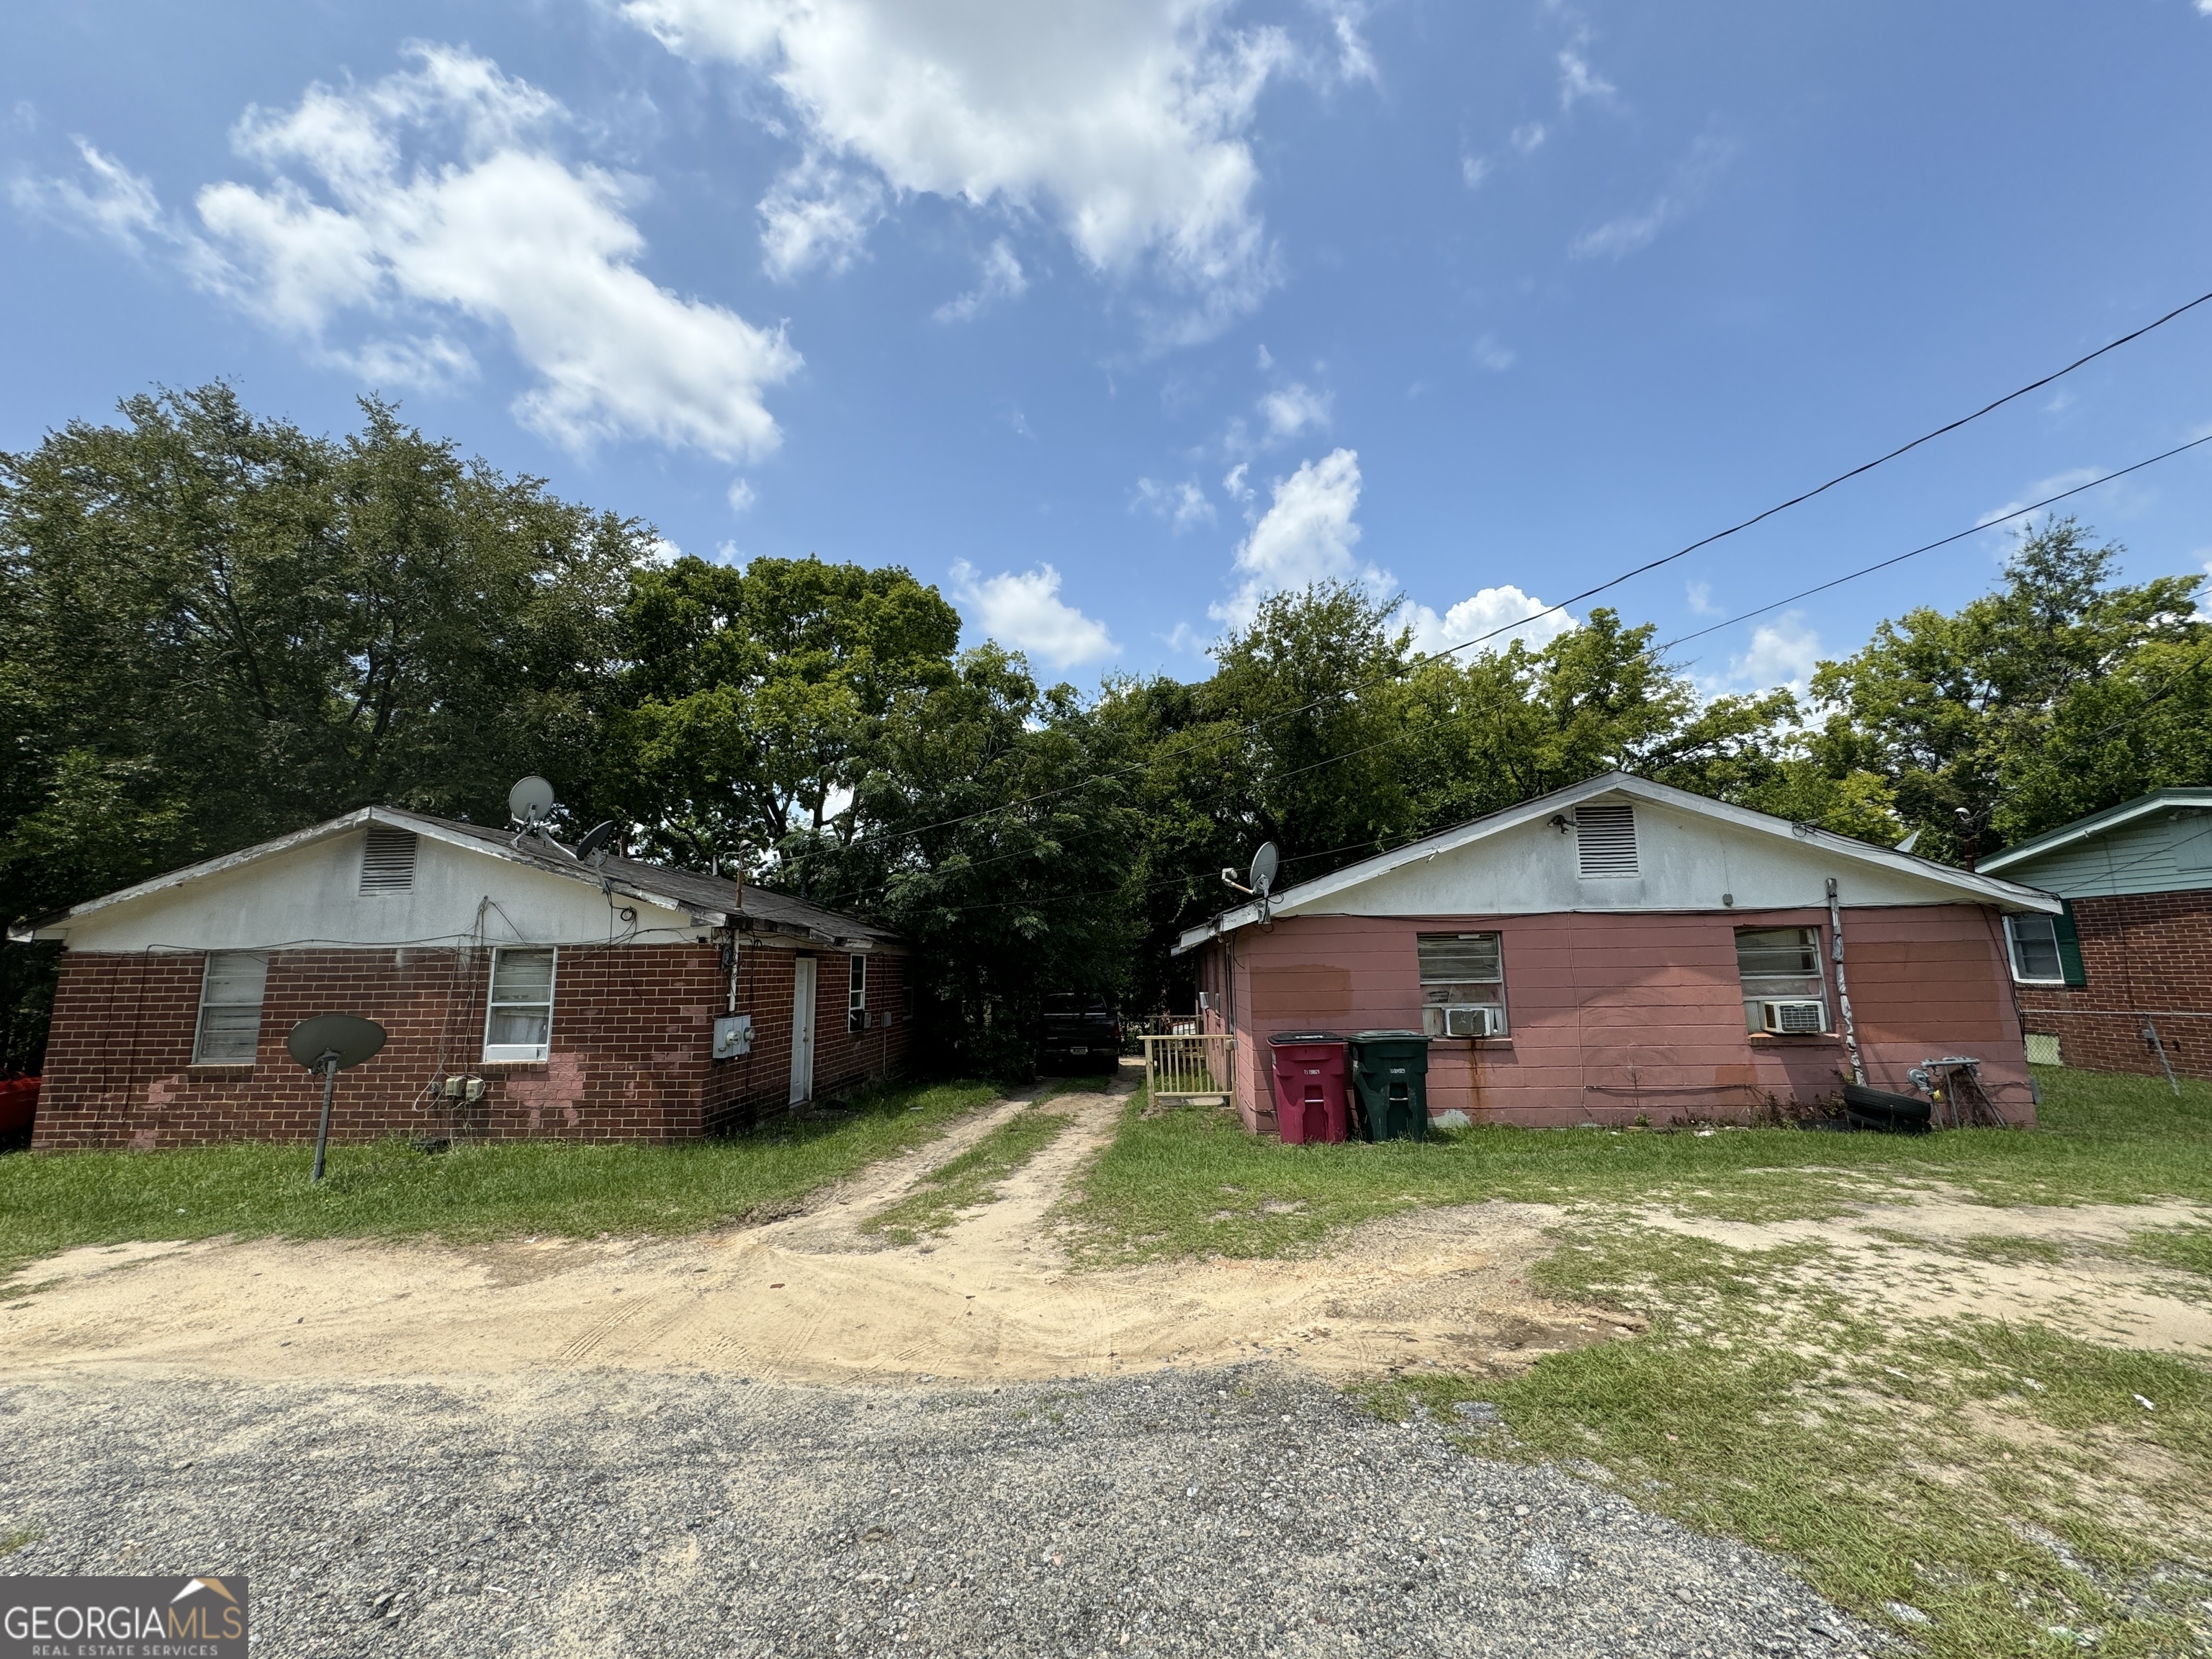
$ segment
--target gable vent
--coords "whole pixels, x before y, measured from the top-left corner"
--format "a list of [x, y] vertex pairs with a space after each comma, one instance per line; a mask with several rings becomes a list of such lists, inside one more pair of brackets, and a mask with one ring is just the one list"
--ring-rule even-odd
[[1584, 878], [1633, 877], [1638, 874], [1638, 852], [1632, 806], [1626, 805], [1583, 805], [1576, 811], [1576, 827], [1580, 875]]
[[362, 895], [411, 890], [417, 855], [417, 836], [414, 832], [374, 822], [368, 827], [359, 890]]

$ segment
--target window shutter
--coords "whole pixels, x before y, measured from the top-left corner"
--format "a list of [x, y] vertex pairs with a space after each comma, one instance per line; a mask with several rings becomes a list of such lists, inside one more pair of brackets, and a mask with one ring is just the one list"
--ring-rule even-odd
[[1626, 805], [1584, 805], [1577, 810], [1575, 819], [1580, 875], [1584, 878], [1635, 877], [1638, 872], [1637, 841], [1632, 808]]
[[2065, 900], [2063, 912], [2053, 920], [2055, 939], [2061, 963], [2064, 983], [2070, 988], [2086, 986], [2087, 978], [2070, 900]]
[[373, 823], [367, 829], [359, 891], [364, 894], [410, 890], [416, 860], [417, 838], [414, 833], [394, 826]]

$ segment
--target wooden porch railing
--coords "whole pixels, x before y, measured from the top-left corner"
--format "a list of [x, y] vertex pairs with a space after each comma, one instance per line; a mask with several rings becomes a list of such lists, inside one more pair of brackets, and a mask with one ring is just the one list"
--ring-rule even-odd
[[1149, 1034], [1143, 1036], [1146, 1089], [1153, 1099], [1202, 1097], [1231, 1097], [1233, 1087], [1233, 1038], [1226, 1033], [1207, 1034], [1193, 1030], [1170, 1034]]

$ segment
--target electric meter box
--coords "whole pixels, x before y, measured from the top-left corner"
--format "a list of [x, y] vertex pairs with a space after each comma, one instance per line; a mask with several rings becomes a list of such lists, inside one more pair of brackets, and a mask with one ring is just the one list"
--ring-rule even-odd
[[728, 1015], [716, 1018], [714, 1024], [713, 1059], [724, 1060], [748, 1054], [751, 1049], [753, 1034], [752, 1018], [749, 1015]]

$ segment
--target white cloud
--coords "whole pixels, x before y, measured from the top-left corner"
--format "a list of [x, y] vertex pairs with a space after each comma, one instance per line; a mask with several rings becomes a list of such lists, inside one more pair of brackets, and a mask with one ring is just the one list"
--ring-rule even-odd
[[733, 513], [742, 514], [750, 509], [757, 501], [757, 494], [747, 480], [741, 477], [733, 480], [728, 488], [726, 494], [727, 503]]
[[1620, 259], [1650, 245], [1663, 230], [1698, 206], [1732, 157], [1735, 148], [1730, 142], [1707, 133], [1694, 141], [1687, 155], [1675, 168], [1669, 182], [1649, 206], [1636, 213], [1618, 217], [1577, 237], [1569, 246], [1570, 256], [1577, 258], [1600, 257]]
[[1820, 644], [1818, 633], [1804, 626], [1802, 611], [1790, 611], [1755, 629], [1749, 651], [1731, 658], [1729, 680], [1764, 690], [1784, 685], [1802, 693], [1820, 658]]
[[[622, 13], [689, 60], [730, 64], [774, 85], [808, 149], [878, 179], [890, 194], [923, 193], [1042, 216], [1058, 225], [1095, 271], [1119, 277], [1148, 267], [1196, 304], [1165, 331], [1180, 337], [1202, 337], [1250, 309], [1277, 279], [1255, 196], [1260, 173], [1247, 137], [1261, 93], [1274, 78], [1356, 79], [1370, 67], [1352, 8], [1334, 9], [1335, 65], [1325, 68], [1276, 27], [1231, 27], [1225, 6], [1206, 0], [1074, 0], [1045, 7], [1024, 0], [623, 0]], [[854, 248], [860, 215], [826, 211], [842, 248]], [[794, 204], [823, 200], [820, 186], [792, 179], [775, 187]], [[778, 259], [794, 260], [818, 246], [811, 232], [790, 234]]]
[[1328, 394], [1314, 392], [1302, 383], [1296, 383], [1261, 396], [1257, 409], [1266, 421], [1270, 438], [1278, 441], [1291, 440], [1313, 429], [1325, 429], [1329, 424], [1331, 399]]
[[1048, 562], [1024, 573], [1003, 573], [985, 579], [966, 561], [957, 562], [951, 572], [956, 596], [978, 611], [986, 635], [1005, 645], [1044, 658], [1060, 668], [1117, 653], [1120, 648], [1103, 623], [1088, 617], [1058, 597], [1062, 576]]
[[1359, 565], [1353, 552], [1363, 533], [1354, 518], [1363, 485], [1356, 452], [1340, 447], [1321, 459], [1304, 462], [1290, 477], [1274, 482], [1271, 505], [1237, 550], [1233, 568], [1245, 578], [1233, 599], [1208, 607], [1212, 617], [1236, 626], [1249, 623], [1261, 600], [1272, 592], [1301, 588], [1325, 580], [1355, 580], [1377, 592], [1391, 586], [1389, 574], [1371, 565]]
[[1256, 364], [1258, 370], [1263, 373], [1273, 367], [1274, 359], [1263, 342], [1258, 346], [1256, 355]]
[[1557, 54], [1560, 74], [1560, 105], [1563, 112], [1571, 111], [1577, 102], [1586, 100], [1609, 100], [1618, 90], [1593, 70], [1581, 50], [1586, 40], [1581, 39]]
[[1130, 506], [1133, 512], [1140, 508], [1170, 522], [1177, 534], [1201, 522], [1211, 524], [1216, 520], [1216, 509], [1194, 479], [1172, 484], [1146, 477], [1139, 479]]
[[1714, 605], [1711, 600], [1711, 583], [1704, 581], [1686, 584], [1686, 601], [1692, 613], [1698, 616], [1717, 617], [1728, 614], [1723, 607]]
[[[246, 110], [234, 134], [234, 149], [275, 175], [266, 188], [223, 181], [198, 193], [198, 231], [162, 216], [149, 187], [86, 145], [87, 185], [63, 179], [19, 188], [16, 195], [139, 250], [157, 238], [195, 281], [366, 376], [419, 384], [449, 383], [476, 373], [474, 357], [444, 331], [462, 319], [502, 331], [537, 380], [513, 405], [523, 422], [574, 449], [599, 440], [635, 435], [732, 457], [770, 450], [780, 436], [762, 396], [801, 363], [780, 331], [756, 328], [730, 311], [660, 289], [636, 267], [644, 240], [626, 212], [631, 186], [603, 169], [560, 160], [553, 139], [568, 118], [555, 99], [463, 49], [415, 45], [410, 68], [364, 88], [312, 87], [291, 111]], [[366, 337], [349, 343], [331, 337], [340, 324], [366, 319]]]
[[1463, 181], [1467, 188], [1472, 190], [1479, 187], [1492, 169], [1493, 163], [1486, 158], [1462, 152], [1462, 170]]
[[1517, 360], [1516, 352], [1498, 343], [1492, 336], [1486, 333], [1477, 337], [1472, 346], [1472, 353], [1474, 362], [1480, 367], [1493, 373], [1502, 373], [1511, 368]]
[[1019, 297], [1028, 289], [1027, 278], [1019, 262], [1004, 239], [995, 240], [984, 259], [981, 279], [976, 288], [939, 307], [934, 315], [939, 322], [966, 321], [993, 301]]
[[2021, 497], [1982, 515], [1977, 520], [1978, 527], [1993, 525], [2022, 512], [2030, 501], [2036, 501], [2077, 487], [2101, 476], [2099, 470], [2087, 467], [2073, 469], [2040, 479], [2028, 486]]
[[179, 238], [163, 214], [152, 185], [80, 137], [75, 140], [87, 177], [82, 181], [66, 178], [40, 179], [23, 175], [11, 182], [10, 198], [20, 211], [50, 219], [68, 228], [107, 237], [136, 254], [144, 255], [149, 240], [174, 245]]
[[1524, 155], [1531, 153], [1545, 143], [1548, 135], [1547, 127], [1542, 123], [1530, 122], [1516, 127], [1509, 136], [1509, 143], [1515, 150]]
[[763, 268], [779, 281], [789, 281], [817, 264], [835, 274], [848, 269], [864, 251], [866, 237], [887, 212], [884, 190], [874, 175], [846, 170], [811, 153], [777, 179], [757, 204], [763, 228]]
[[653, 566], [665, 567], [672, 564], [684, 556], [680, 545], [665, 538], [656, 535], [651, 542], [644, 556], [644, 562]]
[[1243, 502], [1249, 502], [1255, 499], [1255, 493], [1246, 480], [1249, 467], [1249, 463], [1239, 463], [1224, 475], [1222, 483], [1224, 491], [1234, 500]]
[[[1483, 649], [1497, 650], [1516, 639], [1535, 649], [1578, 626], [1577, 619], [1511, 585], [1486, 588], [1453, 605], [1441, 616], [1431, 607], [1408, 602], [1392, 618], [1392, 627], [1413, 629], [1413, 650], [1422, 654], [1437, 654], [1471, 641], [1483, 640]], [[1514, 629], [1510, 624], [1526, 620], [1526, 626]]]

